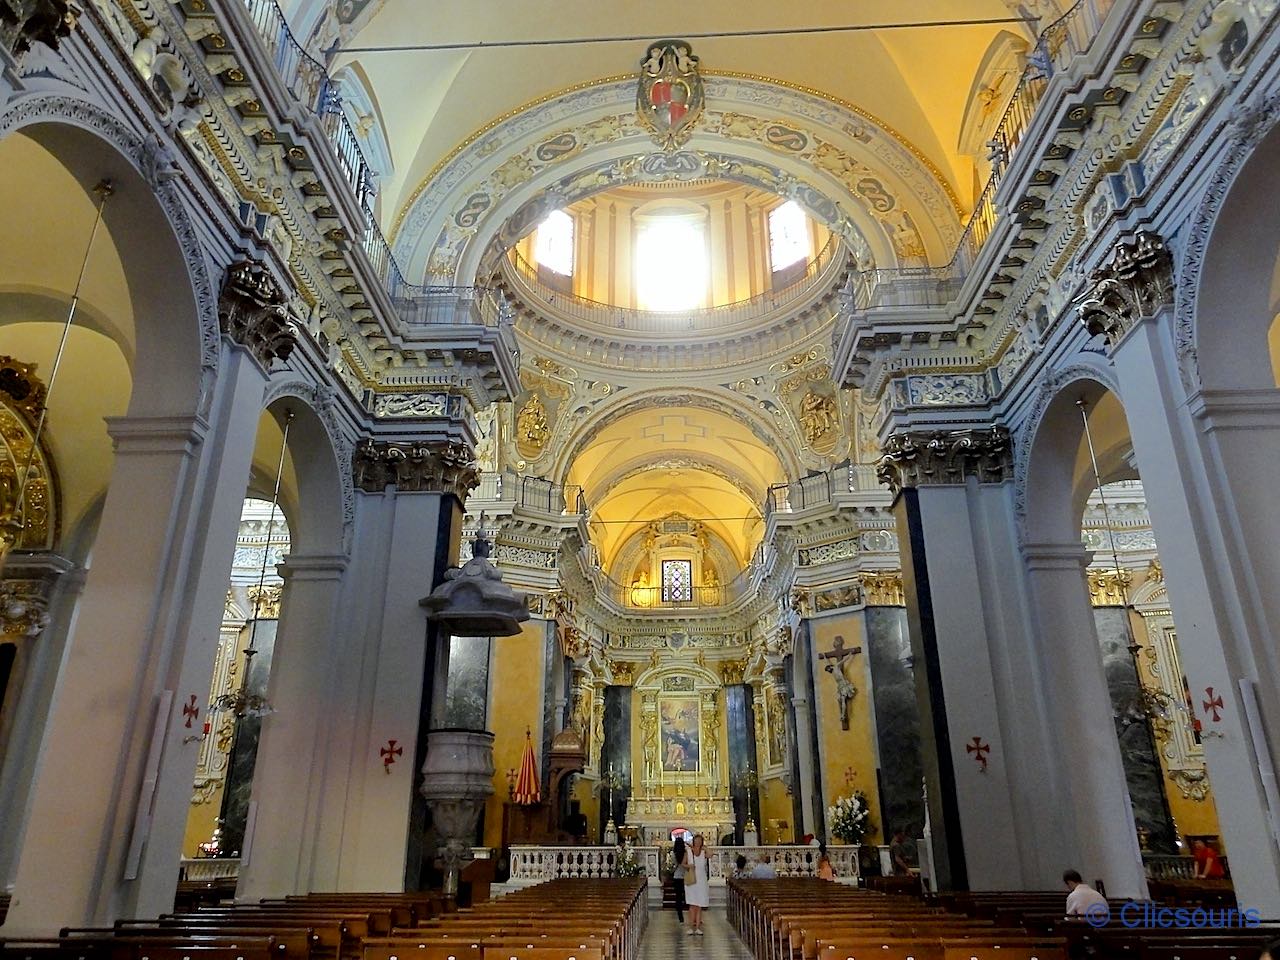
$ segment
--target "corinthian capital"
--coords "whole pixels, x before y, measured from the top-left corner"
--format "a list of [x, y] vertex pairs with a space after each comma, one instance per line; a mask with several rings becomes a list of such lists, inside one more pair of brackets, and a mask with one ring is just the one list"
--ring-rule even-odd
[[77, 14], [69, 0], [0, 0], [0, 33], [5, 45], [18, 57], [28, 51], [34, 42], [41, 42], [56, 49], [61, 39], [66, 38], [75, 27]]
[[270, 369], [274, 360], [286, 361], [295, 344], [293, 331], [288, 324], [284, 293], [274, 279], [259, 262], [245, 260], [233, 264], [228, 268], [219, 300], [218, 312], [221, 331], [251, 353], [265, 369]]
[[1089, 276], [1091, 287], [1075, 300], [1075, 304], [1080, 320], [1091, 335], [1101, 335], [1109, 348], [1113, 348], [1138, 321], [1156, 316], [1164, 308], [1173, 304], [1175, 294], [1172, 256], [1161, 237], [1149, 231], [1140, 231], [1119, 243], [1110, 258]]
[[884, 446], [884, 453], [877, 465], [877, 478], [896, 494], [902, 489], [928, 485], [961, 484], [972, 475], [982, 483], [998, 483], [1009, 477], [1012, 467], [1012, 440], [1006, 427], [997, 426], [989, 429], [969, 429], [950, 431], [906, 431], [890, 435]]
[[380, 442], [367, 438], [358, 444], [353, 454], [353, 475], [356, 486], [367, 492], [382, 492], [388, 486], [394, 484], [399, 492], [421, 492], [452, 493], [462, 501], [479, 482], [479, 474], [472, 454], [464, 444], [448, 441], [412, 442]]

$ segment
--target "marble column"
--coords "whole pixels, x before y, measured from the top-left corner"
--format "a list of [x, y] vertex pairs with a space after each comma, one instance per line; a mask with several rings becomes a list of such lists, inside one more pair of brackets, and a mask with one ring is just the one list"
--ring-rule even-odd
[[[1, 624], [6, 635], [18, 634], [18, 650], [5, 697], [4, 728], [0, 730], [0, 835], [10, 840], [0, 846], [0, 888], [8, 888], [13, 880], [41, 744], [73, 611], [84, 583], [84, 569], [56, 554], [14, 554], [6, 561], [4, 586], [0, 587]], [[20, 599], [26, 609], [20, 613], [9, 604], [9, 598]]]
[[[430, 696], [438, 679], [427, 655], [428, 621], [420, 603], [458, 556], [463, 499], [478, 480], [469, 452], [460, 444], [441, 441], [405, 443], [365, 440], [358, 445], [353, 466], [358, 491], [353, 543], [338, 609], [334, 668], [339, 675], [326, 718], [330, 731], [327, 766], [320, 781], [310, 888], [318, 890], [404, 890], [407, 874], [418, 878], [426, 813], [417, 791], [429, 723], [422, 711], [442, 706], [443, 696]], [[279, 895], [293, 890], [256, 888], [265, 894]], [[382, 751], [400, 749], [388, 765]], [[259, 830], [258, 843], [271, 842]]]
[[985, 430], [921, 431], [894, 434], [887, 440], [879, 475], [897, 494], [894, 508], [903, 560], [903, 581], [921, 727], [921, 751], [926, 778], [937, 885], [943, 889], [1052, 889], [1077, 854], [1074, 819], [1060, 810], [1063, 769], [1055, 758], [1053, 725], [1073, 722], [1048, 716], [1040, 707], [1045, 678], [1036, 647], [1028, 643], [1027, 599], [1016, 535], [1011, 481], [1012, 445], [1004, 428]]
[[800, 834], [818, 834], [822, 825], [815, 816], [816, 775], [817, 769], [813, 752], [813, 721], [810, 699], [802, 696], [793, 696], [791, 702], [795, 726], [795, 739], [798, 756], [799, 791], [802, 817]]
[[[1215, 803], [1239, 902], [1269, 915], [1280, 914], [1280, 853], [1274, 840], [1278, 811], [1269, 799], [1255, 751], [1255, 733], [1248, 722], [1239, 683], [1252, 684], [1261, 703], [1275, 703], [1280, 694], [1273, 640], [1280, 632], [1280, 593], [1260, 582], [1259, 576], [1280, 569], [1280, 535], [1267, 481], [1280, 457], [1280, 391], [1189, 394], [1182, 378], [1173, 333], [1173, 262], [1158, 237], [1142, 233], [1121, 244], [1113, 257], [1091, 278], [1097, 285], [1080, 303], [1080, 321], [1107, 344], [1116, 373], [1178, 632], [1179, 654], [1204, 731], [1203, 745]], [[1272, 722], [1261, 741], [1273, 769], [1280, 764], [1280, 732]], [[1220, 695], [1224, 705], [1216, 711], [1202, 705]]]
[[333, 701], [344, 680], [336, 618], [342, 577], [348, 563], [345, 556], [289, 556], [278, 568], [284, 580], [280, 618], [277, 625], [267, 696], [275, 712], [262, 719], [251, 793], [249, 822], [254, 826], [245, 839], [237, 895], [250, 901], [271, 895], [323, 889], [312, 881], [323, 780], [329, 768], [329, 726]]
[[124, 916], [154, 916], [171, 908], [197, 756], [202, 711], [216, 652], [227, 584], [270, 363], [287, 356], [293, 343], [281, 306], [285, 295], [260, 266], [246, 261], [229, 268], [218, 309], [224, 337], [210, 419], [116, 417], [107, 424], [116, 448], [113, 469], [84, 592], [68, 642], [41, 753], [5, 935], [47, 935], [62, 926], [96, 925]]
[[1034, 623], [1033, 642], [1045, 674], [1043, 712], [1056, 719], [1055, 761], [1066, 771], [1060, 813], [1075, 817], [1076, 846], [1072, 863], [1085, 877], [1103, 879], [1109, 896], [1147, 897], [1147, 890], [1125, 772], [1114, 721], [1114, 709], [1107, 685], [1085, 573], [1091, 555], [1077, 542], [1065, 544], [1027, 544], [1024, 548]]

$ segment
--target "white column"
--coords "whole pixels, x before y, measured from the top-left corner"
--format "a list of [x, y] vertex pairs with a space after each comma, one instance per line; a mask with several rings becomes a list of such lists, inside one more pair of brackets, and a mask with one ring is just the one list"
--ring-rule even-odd
[[[1280, 569], [1280, 535], [1269, 480], [1280, 460], [1280, 407], [1274, 392], [1229, 400], [1219, 394], [1193, 398], [1190, 412], [1178, 371], [1166, 313], [1136, 325], [1113, 352], [1138, 466], [1164, 570], [1181, 659], [1204, 732], [1204, 751], [1238, 901], [1269, 916], [1280, 914], [1280, 851], [1269, 835], [1273, 811], [1269, 808], [1237, 685], [1241, 678], [1256, 682], [1262, 704], [1275, 703], [1280, 691], [1276, 678], [1275, 637], [1280, 635], [1274, 572]], [[1223, 699], [1224, 708], [1216, 712], [1202, 708], [1209, 687]], [[1272, 765], [1280, 763], [1273, 720], [1268, 749]]]
[[278, 568], [285, 581], [267, 696], [275, 711], [262, 720], [250, 805], [253, 833], [246, 837], [247, 859], [242, 860], [237, 896], [249, 900], [317, 890], [311, 875], [319, 829], [319, 813], [325, 777], [332, 773], [329, 749], [334, 703], [346, 678], [336, 620], [341, 581], [348, 562], [344, 556], [290, 556]]
[[[1031, 825], [1044, 816], [1051, 795], [1042, 770], [1018, 764], [1019, 735], [1036, 744], [1039, 732], [1033, 724], [1018, 733], [1019, 719], [1028, 711], [1017, 702], [1026, 695], [1018, 683], [1034, 689], [1034, 675], [1017, 679], [997, 675], [1003, 628], [998, 615], [1002, 602], [1018, 606], [1017, 595], [1000, 597], [999, 590], [1008, 590], [1008, 565], [1000, 576], [990, 569], [977, 535], [991, 536], [973, 501], [993, 494], [974, 484], [972, 490], [962, 484], [924, 486], [904, 493], [898, 504], [900, 541], [906, 544], [914, 536], [921, 555], [912, 555], [903, 584], [908, 587], [909, 619], [918, 691], [926, 692], [922, 724], [927, 753], [936, 756], [936, 772], [926, 763], [933, 835], [953, 848], [958, 842], [963, 852], [964, 875], [951, 878], [953, 886], [964, 882], [970, 889], [1016, 889], [1028, 883], [1023, 846], [1030, 850]], [[986, 521], [1003, 527], [1008, 540], [1008, 517], [993, 513]], [[1041, 810], [1026, 811], [1026, 801], [1034, 800]]]
[[1076, 848], [1072, 863], [1087, 879], [1102, 878], [1109, 896], [1146, 898], [1147, 887], [1114, 719], [1114, 711], [1107, 684], [1084, 570], [1091, 556], [1078, 542], [1058, 545], [1027, 544], [1025, 554], [1036, 628], [1033, 638], [1045, 675], [1043, 712], [1056, 719], [1054, 758], [1064, 772], [1058, 815], [1074, 815]]
[[817, 834], [820, 826], [814, 819], [815, 765], [812, 746], [812, 719], [809, 699], [802, 697], [793, 697], [791, 701], [794, 719], [798, 759], [799, 788], [801, 797], [802, 834]]
[[[316, 832], [317, 855], [310, 874], [312, 890], [401, 890], [404, 884], [412, 805], [417, 785], [415, 754], [421, 718], [426, 662], [427, 619], [419, 601], [430, 592], [440, 547], [438, 540], [451, 521], [442, 513], [456, 511], [455, 497], [431, 492], [358, 493], [354, 544], [337, 617], [340, 642], [334, 660], [341, 677], [334, 694], [329, 720], [332, 730]], [[403, 751], [389, 767], [384, 765], [380, 751], [394, 739]], [[256, 887], [266, 893], [287, 892]], [[259, 832], [258, 843], [270, 842]]]
[[227, 582], [260, 413], [265, 374], [255, 358], [227, 342], [222, 358], [211, 427], [199, 419], [120, 418], [108, 421], [116, 458], [84, 592], [69, 639], [41, 752], [5, 935], [49, 935], [60, 927], [106, 923], [123, 916], [154, 915], [171, 910], [203, 716], [184, 713], [183, 705], [203, 711], [215, 655]]

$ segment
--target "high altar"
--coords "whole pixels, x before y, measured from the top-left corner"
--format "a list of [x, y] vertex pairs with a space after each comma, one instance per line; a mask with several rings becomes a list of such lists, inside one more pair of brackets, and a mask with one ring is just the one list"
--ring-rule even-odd
[[648, 669], [635, 678], [634, 694], [639, 706], [639, 743], [632, 748], [633, 789], [627, 805], [626, 821], [645, 843], [669, 838], [671, 830], [680, 827], [705, 835], [713, 845], [735, 829], [735, 809], [728, 792], [727, 736], [725, 728], [722, 680], [700, 657], [653, 657]]

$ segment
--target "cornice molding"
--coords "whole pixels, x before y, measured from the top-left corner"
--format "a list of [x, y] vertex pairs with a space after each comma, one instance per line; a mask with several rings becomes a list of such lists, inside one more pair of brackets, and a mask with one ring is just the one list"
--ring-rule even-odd
[[1012, 476], [1013, 458], [1013, 442], [1007, 427], [997, 426], [989, 429], [970, 429], [947, 431], [906, 431], [890, 434], [884, 445], [884, 454], [877, 465], [877, 477], [896, 495], [903, 489], [925, 486], [963, 484], [969, 476], [976, 477], [980, 483], [1001, 483]]
[[462, 501], [479, 484], [479, 474], [472, 453], [464, 444], [455, 441], [405, 442], [379, 442], [366, 438], [357, 445], [352, 457], [353, 480], [357, 488], [368, 493], [381, 493], [394, 484], [398, 493], [417, 492], [452, 494]]

